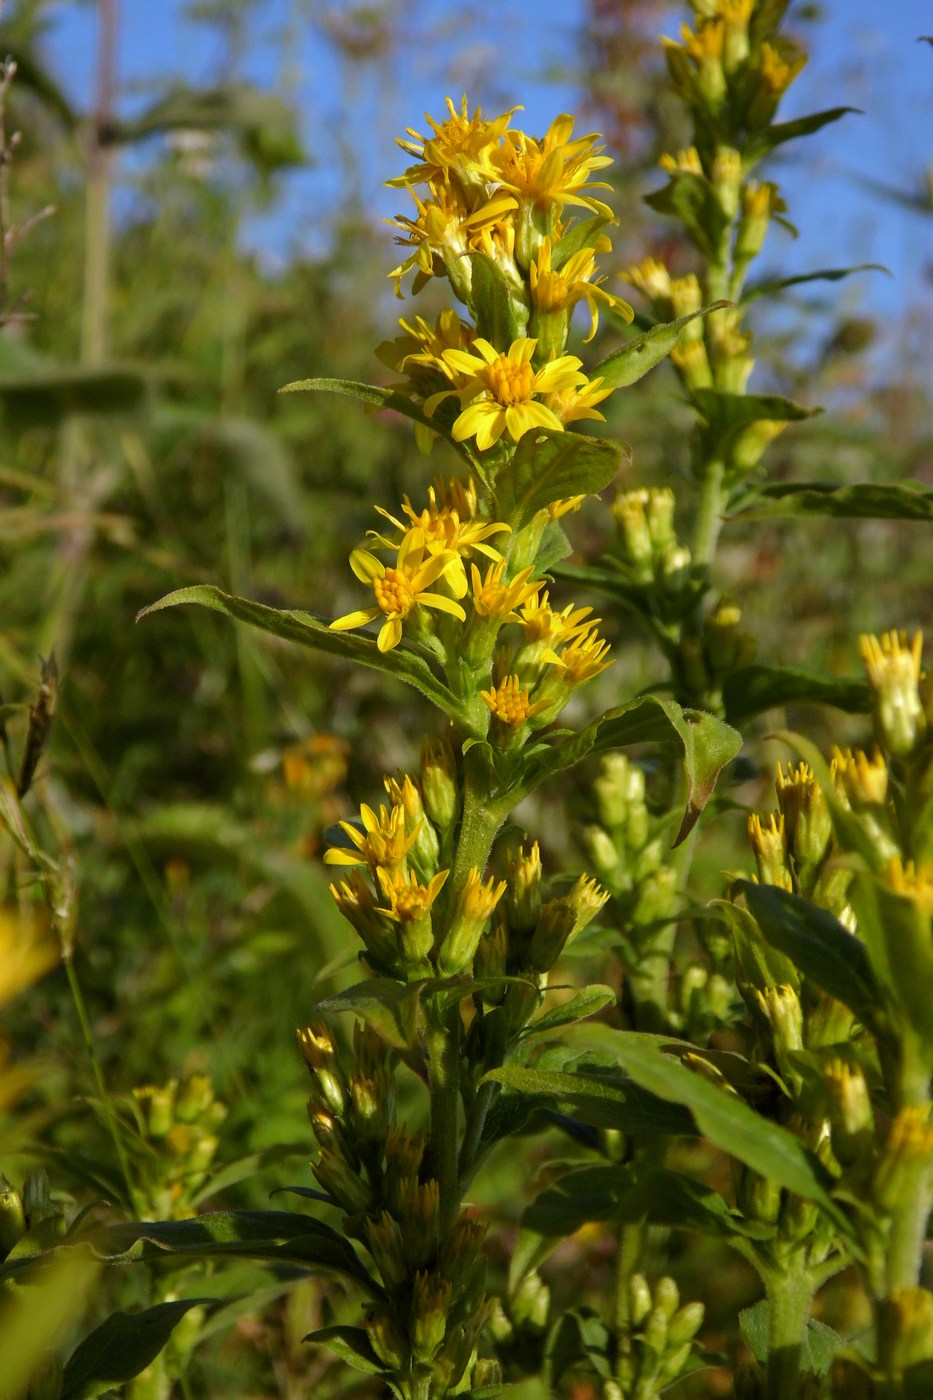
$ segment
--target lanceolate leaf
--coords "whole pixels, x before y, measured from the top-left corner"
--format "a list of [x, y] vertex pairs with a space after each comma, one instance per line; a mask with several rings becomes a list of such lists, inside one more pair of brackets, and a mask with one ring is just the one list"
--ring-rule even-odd
[[336, 1325], [316, 1330], [306, 1335], [302, 1340], [307, 1343], [326, 1346], [346, 1363], [355, 1370], [374, 1375], [383, 1375], [387, 1368], [378, 1358], [371, 1345], [365, 1329], [349, 1326]]
[[79, 1345], [65, 1365], [60, 1400], [86, 1400], [135, 1377], [149, 1365], [166, 1345], [175, 1326], [193, 1308], [216, 1300], [196, 1298], [166, 1302], [133, 1314], [118, 1311], [110, 1316]]
[[366, 383], [333, 378], [311, 378], [290, 383], [278, 392], [287, 393], [317, 390], [351, 397], [379, 409], [390, 409], [419, 423], [443, 437], [472, 467], [475, 460], [466, 444], [453, 442], [442, 422], [427, 417], [419, 405], [397, 390], [370, 385]]
[[792, 960], [795, 966], [824, 990], [847, 1006], [868, 1028], [876, 1025], [881, 1006], [880, 991], [864, 945], [830, 914], [807, 900], [774, 886], [760, 885], [744, 880], [736, 883], [736, 892], [742, 893], [766, 940]]
[[460, 717], [460, 708], [455, 698], [435, 676], [425, 661], [409, 652], [396, 649], [382, 654], [373, 639], [345, 632], [332, 631], [324, 621], [307, 612], [296, 610], [280, 610], [226, 593], [214, 586], [205, 584], [179, 589], [139, 612], [137, 620], [164, 609], [185, 604], [196, 604], [249, 624], [275, 636], [365, 665], [396, 677], [417, 689], [452, 718]]
[[381, 1287], [371, 1279], [345, 1237], [310, 1216], [288, 1212], [260, 1211], [212, 1212], [181, 1221], [137, 1222], [100, 1227], [80, 1232], [69, 1239], [69, 1244], [88, 1245], [96, 1257], [110, 1264], [164, 1259], [168, 1255], [206, 1258], [236, 1256], [277, 1263], [332, 1270], [354, 1280], [373, 1297], [381, 1296]]
[[728, 306], [728, 302], [720, 301], [672, 322], [656, 325], [642, 335], [628, 342], [597, 365], [592, 377], [601, 377], [606, 387], [621, 388], [633, 384], [667, 356], [677, 344], [685, 326], [695, 319]]
[[595, 1013], [616, 1000], [616, 995], [611, 987], [599, 985], [591, 985], [577, 992], [569, 1000], [558, 1006], [552, 1007], [525, 1027], [521, 1034], [523, 1038], [553, 1030], [561, 1026], [575, 1023]]
[[494, 1081], [515, 1092], [544, 1100], [545, 1104], [593, 1126], [616, 1128], [623, 1132], [677, 1134], [692, 1133], [693, 1125], [689, 1114], [679, 1110], [652, 1093], [646, 1092], [636, 1083], [619, 1075], [571, 1073], [505, 1066], [489, 1072], [484, 1081]]
[[591, 753], [596, 754], [633, 744], [646, 742], [679, 743], [683, 750], [684, 768], [688, 783], [688, 802], [676, 844], [685, 839], [709, 799], [722, 768], [739, 752], [743, 739], [737, 731], [713, 716], [700, 711], [683, 709], [672, 700], [656, 696], [644, 696], [608, 712], [576, 735], [537, 753], [517, 789], [523, 796], [541, 782]]
[[893, 519], [922, 522], [933, 521], [933, 489], [909, 480], [892, 484], [859, 484], [842, 486], [819, 482], [797, 483], [774, 483], [760, 487], [750, 499], [740, 505], [733, 515], [745, 518], [820, 516], [844, 518]]
[[750, 665], [731, 672], [723, 686], [723, 699], [727, 721], [736, 725], [767, 710], [790, 703], [803, 702], [830, 704], [849, 713], [868, 713], [871, 708], [871, 693], [867, 684], [860, 680], [816, 675], [797, 668]]
[[856, 273], [872, 270], [879, 271], [891, 276], [890, 269], [880, 264], [867, 263], [843, 268], [820, 269], [809, 273], [783, 278], [757, 282], [747, 285], [740, 300], [744, 304], [763, 296], [771, 296], [791, 287], [816, 281], [838, 281]]
[[365, 981], [319, 1003], [315, 1010], [331, 1013], [349, 1011], [365, 1020], [390, 1045], [402, 1051], [407, 1050], [414, 1044], [417, 1033], [419, 999], [423, 984], [404, 985], [386, 978]]
[[859, 109], [848, 106], [842, 106], [815, 113], [789, 122], [776, 124], [767, 128], [754, 141], [755, 155], [761, 155], [790, 140], [811, 134], [851, 113], [861, 114]]
[[528, 524], [537, 514], [555, 501], [583, 494], [595, 494], [610, 484], [625, 459], [630, 456], [629, 449], [622, 443], [606, 439], [597, 439], [575, 433], [534, 431], [523, 435], [510, 462], [496, 476], [495, 486], [497, 518], [508, 521], [516, 532]]
[[613, 1050], [618, 1061], [634, 1080], [655, 1095], [689, 1109], [700, 1132], [718, 1147], [758, 1173], [801, 1196], [819, 1204], [842, 1230], [848, 1231], [843, 1214], [829, 1198], [826, 1188], [830, 1181], [824, 1168], [794, 1134], [757, 1113], [737, 1095], [726, 1091], [684, 1066], [680, 1061], [632, 1033], [619, 1032]]

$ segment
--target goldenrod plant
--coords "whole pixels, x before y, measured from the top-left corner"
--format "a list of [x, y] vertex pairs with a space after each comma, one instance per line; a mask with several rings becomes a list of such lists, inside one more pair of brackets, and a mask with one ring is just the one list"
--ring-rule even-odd
[[[12, 1246], [0, 1279], [33, 1281], [50, 1253], [153, 1266], [147, 1309], [108, 1317], [67, 1360], [34, 1379], [44, 1400], [72, 1400], [132, 1381], [134, 1400], [190, 1394], [188, 1356], [233, 1294], [195, 1270], [245, 1258], [271, 1269], [275, 1288], [317, 1299], [304, 1338], [317, 1369], [288, 1392], [439, 1400], [450, 1395], [645, 1400], [730, 1393], [752, 1400], [920, 1400], [933, 1386], [932, 1303], [922, 1262], [933, 1197], [932, 1038], [927, 996], [933, 964], [933, 690], [918, 637], [891, 632], [862, 640], [867, 682], [758, 661], [717, 549], [732, 518], [782, 514], [930, 519], [932, 492], [914, 487], [768, 483], [768, 445], [812, 408], [753, 390], [748, 303], [783, 284], [750, 280], [768, 228], [788, 211], [759, 165], [777, 146], [831, 124], [842, 108], [782, 123], [778, 110], [805, 57], [786, 32], [783, 0], [694, 0], [679, 39], [664, 42], [672, 85], [692, 120], [692, 143], [662, 161], [665, 185], [648, 203], [677, 220], [694, 253], [694, 270], [675, 275], [657, 259], [628, 269], [638, 313], [600, 270], [614, 231], [609, 156], [565, 114], [533, 137], [514, 108], [489, 119], [464, 98], [399, 140], [408, 167], [390, 183], [408, 203], [393, 222], [402, 257], [387, 273], [400, 299], [430, 288], [443, 308], [406, 316], [376, 351], [391, 385], [312, 377], [286, 387], [341, 395], [413, 423], [423, 481], [401, 499], [378, 500], [328, 617], [253, 601], [207, 583], [176, 590], [144, 611], [195, 604], [376, 675], [397, 704], [412, 690], [426, 719], [419, 753], [385, 742], [382, 781], [341, 810], [334, 788], [361, 780], [340, 739], [325, 733], [285, 749], [283, 789], [336, 816], [322, 847], [332, 903], [347, 925], [340, 989], [322, 998], [305, 958], [308, 1004], [297, 1042], [308, 1076], [312, 1159], [293, 1208], [205, 1210], [223, 1108], [200, 1069], [110, 1100], [97, 1062], [101, 1111], [117, 1155], [115, 1224], [52, 1211], [47, 1181], [7, 1192]], [[719, 779], [746, 741], [738, 780], [763, 772], [760, 715], [813, 700], [847, 711], [831, 754], [784, 726], [774, 813], [747, 815], [748, 853], [735, 854], [711, 902], [689, 877], [708, 815], [748, 806], [748, 790]], [[667, 357], [695, 414], [691, 489], [644, 485], [610, 421], [620, 394]], [[662, 662], [655, 688], [622, 695], [611, 664], [626, 630], [595, 616], [594, 592], [646, 624]], [[605, 515], [616, 542], [598, 562], [568, 564], [577, 508], [614, 485], [621, 486]], [[13, 782], [3, 819], [53, 898], [66, 862], [43, 856]], [[547, 793], [566, 802], [566, 834], [548, 822]], [[582, 303], [586, 338], [576, 354], [570, 326]], [[155, 1359], [178, 1325], [169, 1366]]]

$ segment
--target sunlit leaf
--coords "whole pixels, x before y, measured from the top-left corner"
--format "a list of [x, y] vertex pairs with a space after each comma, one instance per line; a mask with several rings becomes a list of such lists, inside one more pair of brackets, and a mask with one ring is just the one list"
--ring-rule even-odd
[[606, 387], [617, 388], [627, 387], [637, 381], [662, 360], [675, 348], [685, 327], [694, 320], [731, 305], [725, 301], [719, 301], [669, 323], [658, 324], [640, 336], [629, 341], [598, 364], [590, 378], [601, 377]]
[[556, 501], [583, 494], [595, 494], [609, 485], [628, 456], [629, 450], [624, 444], [607, 439], [596, 439], [575, 433], [534, 431], [523, 435], [510, 462], [497, 474], [495, 484], [497, 518], [510, 522], [515, 532], [525, 526], [542, 510]]

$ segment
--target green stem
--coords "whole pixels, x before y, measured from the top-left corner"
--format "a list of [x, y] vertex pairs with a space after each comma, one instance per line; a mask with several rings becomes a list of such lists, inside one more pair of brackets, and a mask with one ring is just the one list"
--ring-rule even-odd
[[699, 497], [692, 550], [694, 563], [709, 573], [715, 554], [722, 523], [722, 507], [724, 464], [721, 458], [715, 457], [704, 464]]
[[444, 1236], [460, 1205], [459, 1174], [459, 1123], [458, 1119], [460, 1042], [462, 1027], [459, 1005], [455, 1005], [439, 1013], [429, 1008], [426, 1042], [428, 1052], [430, 1095], [430, 1150], [433, 1176], [438, 1182], [440, 1197], [440, 1237]]
[[126, 1189], [129, 1204], [135, 1215], [141, 1213], [117, 1122], [94, 1043], [83, 995], [73, 963], [72, 949], [64, 949], [63, 961], [81, 1031], [83, 1043], [91, 1065], [95, 1082]]
[[785, 1271], [770, 1271], [764, 1276], [769, 1310], [769, 1341], [766, 1384], [764, 1400], [796, 1400], [799, 1394], [801, 1358], [814, 1291], [813, 1281], [807, 1269], [790, 1265]]

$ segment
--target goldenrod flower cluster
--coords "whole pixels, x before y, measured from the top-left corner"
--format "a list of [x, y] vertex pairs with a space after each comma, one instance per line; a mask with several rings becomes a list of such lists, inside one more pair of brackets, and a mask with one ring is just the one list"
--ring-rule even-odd
[[[448, 98], [448, 117], [439, 123], [428, 117], [432, 134], [427, 138], [412, 130], [398, 144], [418, 162], [389, 184], [409, 191], [417, 212], [391, 221], [400, 232], [398, 242], [413, 250], [391, 274], [400, 298], [402, 280], [412, 271], [416, 293], [433, 277], [444, 277], [473, 320], [466, 323], [451, 309], [442, 312], [433, 326], [420, 317], [400, 321], [404, 335], [379, 347], [381, 360], [407, 376], [403, 389], [422, 402], [428, 419], [451, 397], [459, 408], [448, 425], [455, 442], [475, 440], [477, 452], [489, 452], [502, 439], [514, 443], [534, 427], [558, 431], [574, 420], [603, 417], [596, 407], [610, 392], [599, 379], [589, 381], [577, 357], [564, 354], [572, 312], [582, 302], [590, 314], [589, 340], [596, 333], [600, 308], [632, 320], [629, 304], [603, 288], [595, 256], [612, 248], [603, 230], [613, 213], [592, 191], [609, 187], [590, 178], [611, 163], [593, 135], [573, 138], [573, 118], [560, 115], [540, 139], [510, 126], [517, 108], [488, 121], [478, 108], [471, 116], [464, 96], [459, 112]], [[561, 246], [573, 222], [564, 216], [567, 206], [593, 216], [566, 253]], [[421, 423], [420, 446], [429, 442]]]

